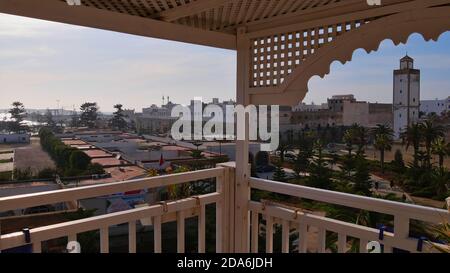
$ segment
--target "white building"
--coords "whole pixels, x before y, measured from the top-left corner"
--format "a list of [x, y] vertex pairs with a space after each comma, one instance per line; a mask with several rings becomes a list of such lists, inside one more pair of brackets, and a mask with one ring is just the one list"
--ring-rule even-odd
[[409, 125], [413, 124], [419, 120], [420, 92], [420, 70], [414, 68], [414, 60], [408, 56], [406, 56], [400, 60], [400, 70], [394, 70], [393, 104], [394, 122], [394, 128], [395, 137], [398, 139], [402, 131]]
[[450, 95], [448, 98], [439, 100], [440, 99], [430, 100], [422, 100], [420, 103], [420, 111], [424, 113], [425, 114], [436, 113], [437, 115], [441, 115], [442, 113], [446, 111], [450, 111]]
[[302, 102], [292, 108], [293, 111], [314, 112], [326, 109], [328, 108], [328, 104], [327, 103], [323, 103], [319, 105], [317, 104], [311, 103], [313, 104], [307, 104]]
[[20, 143], [30, 143], [30, 134], [24, 133], [18, 134], [10, 133], [12, 134], [6, 133], [8, 134], [0, 134], [0, 144], [4, 144], [9, 143], [9, 144]]

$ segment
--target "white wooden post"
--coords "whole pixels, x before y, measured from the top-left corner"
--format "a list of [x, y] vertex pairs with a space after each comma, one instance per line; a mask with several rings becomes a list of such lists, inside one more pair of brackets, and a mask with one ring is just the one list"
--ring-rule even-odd
[[161, 253], [162, 251], [162, 246], [161, 242], [162, 230], [161, 224], [162, 220], [160, 215], [153, 217], [154, 238], [154, 253]]
[[[224, 172], [220, 176], [216, 177], [216, 191], [221, 194], [221, 199], [216, 204], [216, 253], [222, 253], [228, 251], [228, 243], [225, 241], [230, 239], [226, 236], [229, 232], [229, 228], [227, 224], [228, 218], [228, 207], [229, 199], [228, 201], [229, 192], [226, 184], [228, 175], [228, 169], [224, 167]], [[202, 253], [201, 247], [203, 247], [203, 253], [205, 246], [205, 234], [202, 235], [200, 229], [198, 234], [199, 238], [199, 252]], [[202, 223], [203, 225], [203, 233], [205, 233], [204, 222], [205, 214], [203, 205], [199, 216], [199, 228]], [[203, 216], [203, 224], [200, 220]], [[200, 242], [200, 238], [204, 240]]]
[[273, 240], [274, 224], [273, 217], [268, 215], [266, 215], [266, 253], [273, 253]]
[[394, 237], [396, 240], [400, 240], [407, 239], [409, 236], [409, 227], [410, 221], [408, 217], [401, 215], [394, 215]]
[[346, 253], [347, 251], [347, 236], [344, 234], [343, 233], [339, 233], [338, 236], [338, 253]]
[[282, 253], [289, 253], [289, 238], [290, 228], [290, 224], [288, 220], [283, 220], [282, 223]]
[[185, 251], [185, 216], [184, 211], [178, 211], [177, 214], [177, 253], [184, 253]]
[[298, 247], [299, 254], [300, 253], [307, 253], [307, 223], [306, 225], [305, 221], [301, 220], [298, 228], [299, 232]]
[[129, 235], [129, 253], [136, 253], [136, 221], [130, 221], [129, 223], [129, 227], [128, 231]]
[[361, 238], [360, 239], [359, 252], [362, 253], [367, 253], [367, 245], [369, 241], [367, 239]]
[[[234, 212], [235, 216], [234, 247], [234, 252], [239, 253], [249, 253], [249, 219], [248, 203], [250, 195], [249, 183], [250, 171], [248, 167], [249, 157], [249, 135], [248, 131], [249, 125], [249, 120], [247, 115], [245, 121], [245, 139], [236, 141], [236, 183], [234, 195], [235, 195]], [[249, 98], [247, 92], [249, 84], [249, 69], [248, 65], [249, 59], [249, 47], [248, 40], [245, 36], [246, 30], [245, 28], [239, 28], [237, 31], [237, 104], [245, 106], [249, 104]]]
[[198, 253], [205, 253], [205, 235], [206, 231], [205, 226], [205, 206], [201, 204], [198, 219]]
[[258, 253], [258, 249], [259, 231], [259, 213], [256, 211], [252, 211], [252, 215], [251, 217], [252, 221], [251, 232], [251, 252], [254, 253]]
[[109, 227], [105, 227], [100, 229], [100, 252], [103, 253], [109, 253]]
[[42, 251], [42, 242], [40, 241], [36, 241], [38, 242], [33, 242], [32, 245], [32, 252], [35, 253], [41, 253]]
[[[220, 228], [222, 239], [221, 243], [219, 242], [217, 243], [221, 244], [221, 251], [226, 253], [230, 252], [234, 252], [234, 226], [235, 217], [234, 213], [235, 195], [235, 170], [236, 166], [235, 162], [219, 163], [217, 167], [224, 167], [224, 172], [223, 177], [218, 177], [217, 186], [217, 192], [221, 193], [222, 196], [221, 201], [217, 205], [217, 214], [221, 217], [220, 221], [217, 217], [216, 220], [216, 226], [221, 220], [221, 226], [216, 228]], [[218, 245], [216, 250], [220, 250]]]
[[318, 253], [325, 253], [326, 251], [326, 232], [325, 228], [321, 227], [319, 227], [318, 236]]

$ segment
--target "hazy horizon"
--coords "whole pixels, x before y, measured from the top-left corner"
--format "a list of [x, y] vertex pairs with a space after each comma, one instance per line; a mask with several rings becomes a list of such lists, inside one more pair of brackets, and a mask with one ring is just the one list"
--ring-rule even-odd
[[[231, 51], [130, 35], [8, 15], [0, 14], [0, 79], [2, 90], [0, 97], [0, 109], [8, 109], [13, 101], [22, 101], [27, 109], [57, 108], [57, 104], [66, 110], [79, 109], [79, 105], [88, 101], [98, 103], [102, 112], [112, 112], [114, 104], [121, 103], [128, 109], [135, 109], [140, 112], [144, 107], [162, 103], [162, 96], [170, 96], [171, 101], [187, 105], [193, 97], [203, 97], [207, 102], [216, 97], [222, 100], [235, 99], [235, 52]], [[450, 32], [445, 32], [438, 42], [425, 42], [418, 33], [410, 37], [407, 45], [394, 46], [391, 40], [382, 43], [379, 51], [368, 54], [363, 50], [357, 50], [354, 54], [352, 62], [343, 65], [336, 62], [332, 65], [331, 74], [322, 79], [315, 77], [309, 81], [309, 91], [304, 102], [318, 104], [326, 102], [326, 98], [339, 94], [354, 94], [358, 100], [385, 103], [392, 103], [392, 71], [398, 68], [400, 60], [406, 53], [415, 59], [415, 67], [421, 70], [421, 99], [443, 99], [450, 95]]]

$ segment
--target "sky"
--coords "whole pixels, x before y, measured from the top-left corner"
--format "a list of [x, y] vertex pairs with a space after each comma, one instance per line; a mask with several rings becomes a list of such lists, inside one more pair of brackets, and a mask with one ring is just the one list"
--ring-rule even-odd
[[[97, 102], [102, 112], [111, 112], [114, 104], [121, 103], [126, 108], [139, 110], [152, 104], [161, 104], [163, 96], [170, 96], [170, 100], [177, 103], [186, 104], [195, 97], [202, 97], [206, 102], [216, 97], [222, 100], [235, 99], [236, 53], [232, 51], [136, 36], [8, 15], [0, 14], [0, 109], [8, 108], [13, 101], [22, 101], [27, 108], [38, 108], [43, 109], [61, 107], [67, 110], [78, 109], [83, 102]], [[407, 44], [395, 47], [391, 41], [383, 41], [378, 52], [368, 54], [363, 50], [357, 50], [354, 54], [352, 62], [343, 65], [337, 62], [333, 63], [330, 74], [323, 79], [315, 77], [309, 81], [309, 91], [304, 102], [317, 104], [326, 102], [326, 98], [336, 94], [355, 94], [357, 99], [375, 102], [392, 102], [392, 70], [399, 67], [399, 59], [407, 53], [415, 59], [415, 64], [422, 72], [422, 99], [444, 98], [450, 95], [450, 31], [441, 36], [438, 42], [425, 42], [419, 34], [412, 35]]]

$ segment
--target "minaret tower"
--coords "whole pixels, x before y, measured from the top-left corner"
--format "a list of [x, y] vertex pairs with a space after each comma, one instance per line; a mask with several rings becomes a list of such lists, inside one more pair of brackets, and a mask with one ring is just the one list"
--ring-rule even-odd
[[420, 95], [420, 70], [414, 68], [414, 60], [407, 55], [400, 60], [400, 69], [394, 71], [393, 105], [394, 121], [394, 131], [396, 140], [400, 137], [401, 132], [405, 130], [407, 126], [411, 125], [419, 121]]

